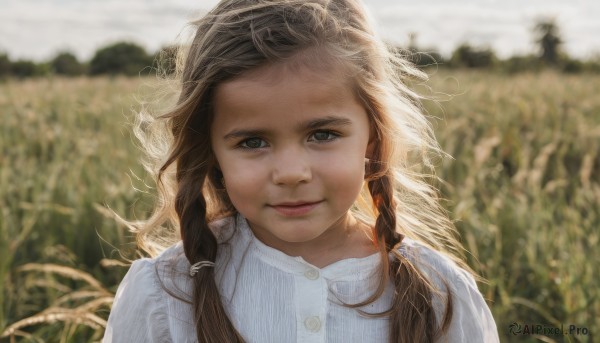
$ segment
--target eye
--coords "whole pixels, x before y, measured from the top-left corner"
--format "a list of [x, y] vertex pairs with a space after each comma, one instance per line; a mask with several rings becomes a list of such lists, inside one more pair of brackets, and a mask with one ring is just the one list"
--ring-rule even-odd
[[310, 137], [314, 137], [313, 141], [322, 142], [331, 141], [339, 137], [339, 135], [332, 131], [315, 131]]
[[238, 145], [242, 148], [249, 149], [256, 149], [266, 147], [266, 142], [263, 140], [259, 138], [255, 137], [244, 140]]

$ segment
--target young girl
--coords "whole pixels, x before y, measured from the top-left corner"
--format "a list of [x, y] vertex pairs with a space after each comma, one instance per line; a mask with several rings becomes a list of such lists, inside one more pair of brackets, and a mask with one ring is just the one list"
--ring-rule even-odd
[[182, 71], [181, 90], [176, 106], [153, 122], [141, 121], [139, 126], [151, 134], [145, 136], [159, 191], [158, 206], [149, 221], [131, 224], [138, 233], [140, 246], [154, 258], [135, 261], [117, 291], [103, 342], [498, 342], [495, 322], [468, 269], [460, 259], [460, 250], [451, 222], [437, 201], [435, 190], [425, 182], [424, 170], [431, 169], [430, 153], [441, 153], [431, 129], [416, 103], [417, 97], [401, 81], [424, 75], [387, 49], [374, 34], [359, 0], [223, 0], [199, 22]]

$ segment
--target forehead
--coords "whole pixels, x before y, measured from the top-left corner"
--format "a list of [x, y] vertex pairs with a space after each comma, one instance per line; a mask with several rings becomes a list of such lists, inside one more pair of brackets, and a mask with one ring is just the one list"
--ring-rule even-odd
[[[239, 77], [221, 84], [216, 89], [216, 100], [225, 100], [226, 103], [233, 104], [240, 102], [246, 103], [265, 98], [273, 101], [276, 94], [295, 91], [294, 96], [303, 97], [307, 100], [330, 99], [338, 97], [341, 93], [352, 92], [350, 84], [345, 76], [338, 71], [317, 70], [306, 67], [294, 68], [284, 64], [275, 65], [257, 68]], [[312, 88], [316, 91], [309, 92]]]
[[289, 111], [298, 110], [312, 106], [328, 106], [333, 107], [349, 102], [356, 102], [351, 79], [343, 66], [329, 63], [312, 64], [302, 63], [294, 63], [298, 61], [285, 61], [287, 62], [265, 65], [251, 70], [232, 80], [219, 84], [216, 89], [214, 97], [214, 104], [215, 116], [237, 114], [243, 117], [243, 115], [258, 114], [262, 112], [279, 111], [287, 107]]
[[235, 78], [218, 85], [217, 90], [222, 91], [234, 90], [238, 92], [249, 86], [262, 86], [267, 87], [275, 85], [282, 87], [292, 79], [308, 82], [316, 86], [320, 85], [327, 86], [321, 88], [344, 87], [354, 89], [354, 80], [353, 65], [349, 62], [338, 57], [326, 47], [320, 48], [311, 47], [295, 53], [288, 58], [273, 62], [268, 62], [256, 68], [247, 71]]
[[292, 66], [283, 64], [276, 64], [257, 68], [234, 79], [218, 85], [214, 93], [213, 104], [214, 117], [210, 128], [212, 143], [217, 144], [217, 140], [235, 136], [240, 138], [243, 131], [246, 136], [291, 137], [295, 134], [313, 129], [318, 126], [343, 127], [349, 130], [361, 128], [369, 128], [368, 114], [351, 85], [351, 79], [341, 69], [334, 66], [328, 69], [313, 69], [305, 65]]

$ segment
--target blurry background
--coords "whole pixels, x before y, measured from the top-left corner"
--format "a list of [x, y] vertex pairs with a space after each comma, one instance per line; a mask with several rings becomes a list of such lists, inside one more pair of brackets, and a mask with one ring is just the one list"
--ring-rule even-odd
[[[599, 234], [600, 222], [600, 43], [600, 1], [533, 0], [477, 1], [457, 0], [405, 1], [365, 0], [382, 37], [430, 75], [428, 83], [412, 85], [417, 91], [432, 99], [424, 102], [441, 145], [456, 160], [440, 160], [436, 173], [447, 182], [436, 184], [469, 252], [468, 263], [489, 281], [479, 285], [494, 314], [503, 342], [595, 342], [600, 330]], [[145, 218], [153, 203], [153, 185], [138, 161], [142, 156], [130, 131], [134, 113], [146, 99], [156, 98], [157, 66], [169, 73], [177, 35], [184, 32], [185, 23], [209, 8], [217, 1], [98, 0], [0, 0], [0, 340], [65, 342], [98, 341], [101, 337], [114, 292], [127, 268], [127, 260], [137, 257], [133, 238], [112, 216], [109, 208], [128, 219]], [[541, 331], [523, 332], [524, 325], [540, 325]], [[563, 328], [557, 336], [542, 328]]]
[[[397, 44], [409, 44], [408, 34], [414, 32], [423, 46], [435, 48], [444, 55], [449, 55], [456, 47], [465, 42], [493, 48], [500, 57], [531, 53], [535, 48], [530, 32], [536, 20], [540, 18], [554, 18], [562, 33], [565, 50], [571, 55], [581, 58], [600, 52], [600, 20], [600, 2], [589, 0], [435, 0], [421, 1], [365, 0], [383, 37]], [[173, 0], [168, 2], [155, 0], [102, 1], [96, 0], [79, 1], [73, 0], [0, 0], [0, 51], [6, 50], [13, 59], [48, 60], [60, 51], [69, 50], [80, 60], [89, 60], [100, 46], [119, 40], [130, 40], [138, 43], [148, 51], [154, 51], [165, 45], [170, 44], [189, 19], [194, 17], [201, 11], [211, 8], [218, 1], [212, 0], [191, 1], [187, 0]]]

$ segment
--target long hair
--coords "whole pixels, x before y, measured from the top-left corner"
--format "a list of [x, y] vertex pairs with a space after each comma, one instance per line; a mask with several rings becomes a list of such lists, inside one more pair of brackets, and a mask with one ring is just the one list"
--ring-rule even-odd
[[[285, 62], [303, 51], [330, 57], [350, 68], [356, 95], [366, 110], [375, 139], [373, 154], [367, 164], [365, 184], [351, 211], [359, 219], [373, 227], [373, 238], [381, 254], [381, 278], [378, 289], [365, 301], [347, 306], [358, 308], [376, 300], [391, 281], [396, 290], [389, 311], [377, 315], [390, 317], [390, 342], [431, 342], [445, 332], [451, 320], [452, 296], [441, 291], [407, 258], [398, 251], [404, 237], [409, 237], [449, 256], [466, 269], [452, 223], [440, 205], [436, 190], [426, 180], [434, 175], [433, 158], [443, 154], [419, 105], [419, 96], [406, 86], [406, 80], [424, 80], [427, 76], [386, 46], [374, 33], [365, 10], [357, 0], [224, 0], [206, 15], [193, 23], [195, 34], [190, 44], [179, 52], [183, 62], [176, 68], [180, 87], [176, 103], [157, 118], [141, 110], [135, 131], [147, 153], [146, 167], [157, 180], [158, 200], [155, 210], [149, 220], [130, 223], [137, 233], [138, 245], [153, 256], [181, 237], [184, 253], [191, 264], [205, 260], [214, 261], [217, 255], [218, 243], [208, 224], [213, 220], [236, 212], [224, 189], [211, 147], [210, 129], [213, 118], [213, 92], [218, 85], [265, 64]], [[212, 268], [202, 268], [193, 279], [192, 303], [198, 342], [244, 342], [223, 308]], [[434, 297], [444, 298], [445, 312], [437, 319], [433, 304]]]

